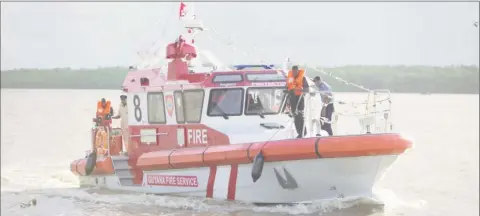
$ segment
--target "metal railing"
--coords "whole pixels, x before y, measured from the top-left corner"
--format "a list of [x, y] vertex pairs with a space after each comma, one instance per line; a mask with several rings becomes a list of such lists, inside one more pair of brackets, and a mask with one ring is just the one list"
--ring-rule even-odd
[[[295, 111], [291, 110], [293, 117], [299, 114], [303, 114], [304, 122], [303, 135], [307, 129], [307, 136], [319, 134], [321, 130], [321, 125], [326, 124], [331, 124], [335, 133], [336, 131], [336, 124], [338, 120], [338, 116], [348, 116], [357, 118], [361, 127], [361, 131], [368, 133], [377, 132], [389, 132], [393, 129], [393, 125], [391, 121], [391, 94], [389, 90], [385, 89], [381, 89], [377, 90], [372, 90], [368, 92], [367, 101], [346, 103], [342, 101], [338, 101], [327, 103], [320, 103], [325, 106], [331, 103], [342, 105], [349, 105], [354, 109], [362, 108], [362, 111], [354, 113], [353, 115], [336, 111], [332, 115], [332, 120], [321, 116], [317, 118], [314, 108], [315, 104], [312, 103], [315, 97], [314, 95], [320, 94], [322, 96], [332, 97], [321, 91], [315, 91], [305, 92], [300, 95], [299, 100], [304, 99], [304, 105], [306, 109], [302, 111], [298, 110], [299, 103], [296, 104]], [[381, 105], [388, 101], [387, 108]], [[382, 93], [387, 95], [384, 97], [378, 97]], [[294, 137], [295, 132], [290, 135]], [[383, 124], [385, 127], [378, 126]], [[364, 105], [363, 107], [359, 105]]]

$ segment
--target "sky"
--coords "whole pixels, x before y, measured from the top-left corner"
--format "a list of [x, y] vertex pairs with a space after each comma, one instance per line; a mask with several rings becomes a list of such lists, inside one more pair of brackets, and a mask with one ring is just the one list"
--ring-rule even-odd
[[[226, 64], [256, 63], [262, 60], [267, 63], [279, 63], [289, 56], [293, 62], [311, 65], [326, 66], [359, 65], [432, 65], [436, 66], [455, 65], [479, 65], [479, 28], [473, 25], [479, 20], [479, 2], [251, 2], [247, 3], [217, 2], [194, 4], [196, 15], [209, 30], [202, 33], [195, 41], [199, 48], [210, 50]], [[136, 52], [146, 52], [154, 43], [161, 46], [172, 41], [182, 32], [178, 25], [178, 9], [180, 3], [147, 2], [1, 2], [1, 70], [20, 68], [53, 68], [57, 67], [88, 68], [135, 65], [141, 60]]]

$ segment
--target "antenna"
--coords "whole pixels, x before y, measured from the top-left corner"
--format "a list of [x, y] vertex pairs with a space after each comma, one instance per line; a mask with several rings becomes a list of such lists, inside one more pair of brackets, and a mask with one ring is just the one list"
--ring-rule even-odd
[[195, 1], [193, 0], [191, 3], [192, 17], [191, 17], [194, 21], [196, 19], [195, 8]]
[[237, 50], [236, 47], [237, 49], [236, 42], [236, 32], [234, 29], [233, 34], [233, 40], [232, 38], [233, 44], [232, 42], [233, 50], [233, 64], [236, 65], [236, 54]]
[[290, 57], [287, 56], [284, 62], [283, 69], [284, 73], [287, 73], [289, 70], [291, 66], [291, 64]]
[[[195, 46], [198, 54], [202, 53], [206, 60], [213, 64], [213, 66], [221, 67], [225, 67], [212, 53], [207, 50], [205, 52], [201, 52], [195, 42], [197, 34], [206, 30], [203, 25], [202, 21], [196, 17], [195, 10], [195, 1], [187, 2], [181, 1], [179, 9], [177, 5], [175, 9], [172, 8], [172, 13], [179, 17], [179, 24], [182, 25], [186, 32], [179, 32], [180, 36], [191, 46]], [[137, 64], [137, 68], [144, 68], [142, 69], [151, 68], [164, 67], [169, 62], [166, 58], [165, 54], [166, 50], [166, 46], [160, 41], [155, 41], [146, 51], [137, 53], [141, 60]], [[195, 67], [195, 65], [203, 65], [203, 62], [201, 58], [189, 58], [187, 57], [182, 60], [187, 61], [187, 65]], [[166, 30], [168, 21], [168, 17], [162, 31], [162, 40], [164, 40]], [[237, 59], [235, 55], [233, 59]], [[189, 61], [199, 61], [197, 62], [191, 62]]]

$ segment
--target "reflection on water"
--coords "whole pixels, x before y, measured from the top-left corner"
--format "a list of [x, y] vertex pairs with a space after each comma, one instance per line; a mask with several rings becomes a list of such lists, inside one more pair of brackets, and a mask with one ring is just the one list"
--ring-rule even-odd
[[[119, 92], [100, 90], [8, 90], [2, 89], [1, 121], [1, 215], [37, 215], [41, 216], [62, 215], [72, 216], [77, 215], [146, 215], [305, 215], [347, 216], [438, 215], [478, 215], [478, 144], [479, 140], [478, 107], [478, 95], [421, 95], [405, 94], [393, 95], [393, 116], [396, 129], [415, 138], [416, 148], [401, 156], [375, 189], [378, 199], [335, 200], [293, 205], [259, 206], [249, 204], [197, 198], [118, 193], [104, 190], [79, 188], [77, 179], [69, 172], [69, 163], [74, 159], [84, 156], [84, 152], [90, 147], [90, 138], [91, 116], [95, 111], [96, 101], [102, 97], [109, 97], [113, 104], [119, 104]], [[345, 94], [337, 93], [337, 98], [345, 100], [362, 99], [359, 94]], [[37, 198], [37, 207], [21, 208], [19, 204]]]

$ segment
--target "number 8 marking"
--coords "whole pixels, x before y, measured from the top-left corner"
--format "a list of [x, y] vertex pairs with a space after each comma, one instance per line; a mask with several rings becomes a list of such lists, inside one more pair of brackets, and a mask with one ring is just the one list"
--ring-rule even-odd
[[140, 108], [140, 99], [138, 95], [134, 95], [133, 99], [134, 109], [135, 107], [134, 111], [134, 115], [137, 122], [141, 122], [142, 118], [142, 112]]

